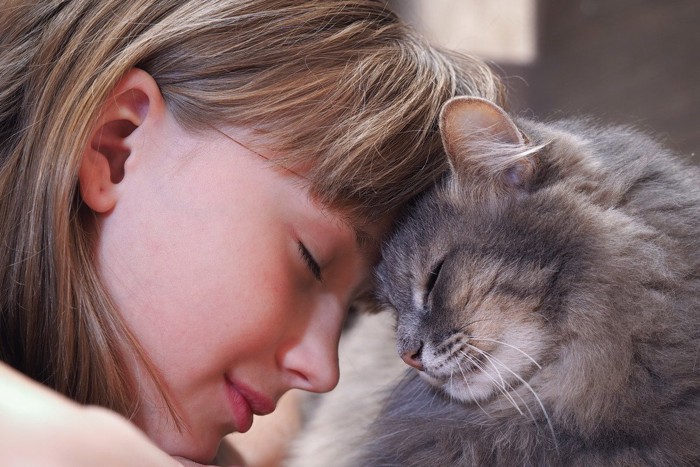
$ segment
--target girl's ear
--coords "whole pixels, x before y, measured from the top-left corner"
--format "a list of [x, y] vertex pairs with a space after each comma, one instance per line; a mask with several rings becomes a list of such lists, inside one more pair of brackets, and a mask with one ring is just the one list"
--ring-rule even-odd
[[79, 185], [82, 199], [93, 211], [103, 213], [112, 209], [117, 202], [119, 191], [119, 185], [126, 175], [126, 161], [131, 156], [135, 138], [146, 122], [161, 116], [165, 108], [162, 96], [155, 80], [145, 71], [133, 68], [122, 77], [101, 107], [100, 115], [91, 130], [89, 142], [83, 151], [79, 174]]
[[475, 97], [460, 97], [451, 98], [442, 108], [439, 121], [442, 139], [454, 176], [461, 183], [472, 184], [495, 183], [502, 189], [526, 188], [534, 175], [535, 165], [532, 151], [528, 151], [527, 144], [524, 136], [503, 109], [487, 100]]

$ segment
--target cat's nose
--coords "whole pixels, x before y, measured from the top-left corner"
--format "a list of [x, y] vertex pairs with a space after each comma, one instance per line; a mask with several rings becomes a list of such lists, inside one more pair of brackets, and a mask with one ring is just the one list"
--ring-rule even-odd
[[408, 365], [420, 371], [424, 369], [421, 359], [423, 344], [421, 343], [417, 349], [412, 349], [405, 352], [401, 356], [402, 360]]

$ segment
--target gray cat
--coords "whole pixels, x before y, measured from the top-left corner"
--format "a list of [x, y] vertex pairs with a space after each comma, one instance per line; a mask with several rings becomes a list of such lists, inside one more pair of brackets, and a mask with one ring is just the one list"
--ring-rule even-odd
[[377, 275], [381, 303], [396, 311], [398, 355], [416, 369], [394, 389], [372, 430], [359, 466], [521, 466], [574, 465], [579, 466], [700, 465], [700, 171], [679, 161], [648, 138], [628, 128], [596, 128], [581, 120], [544, 124], [510, 118], [501, 108], [479, 98], [456, 98], [446, 104], [441, 117], [441, 131], [452, 169], [443, 180], [410, 208], [384, 251]]

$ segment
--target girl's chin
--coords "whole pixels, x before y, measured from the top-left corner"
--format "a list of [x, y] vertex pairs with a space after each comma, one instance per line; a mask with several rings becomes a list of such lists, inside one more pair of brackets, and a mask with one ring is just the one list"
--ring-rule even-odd
[[193, 439], [187, 435], [188, 433], [186, 428], [182, 427], [181, 432], [176, 432], [171, 435], [164, 438], [162, 432], [159, 438], [150, 438], [155, 440], [157, 445], [168, 454], [179, 460], [185, 460], [192, 461], [191, 465], [205, 464], [206, 465], [211, 464], [217, 455], [223, 436], [215, 434], [197, 439]]

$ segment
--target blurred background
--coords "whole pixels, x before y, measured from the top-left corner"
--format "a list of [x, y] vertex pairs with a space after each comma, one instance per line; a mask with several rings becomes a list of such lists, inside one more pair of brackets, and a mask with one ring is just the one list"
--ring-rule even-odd
[[573, 115], [591, 115], [604, 122], [631, 124], [652, 134], [679, 153], [700, 164], [700, 0], [392, 0], [391, 5], [401, 16], [420, 30], [435, 44], [478, 56], [488, 61], [502, 76], [508, 89], [511, 111], [543, 121]]

